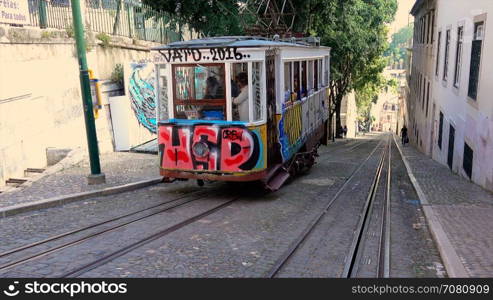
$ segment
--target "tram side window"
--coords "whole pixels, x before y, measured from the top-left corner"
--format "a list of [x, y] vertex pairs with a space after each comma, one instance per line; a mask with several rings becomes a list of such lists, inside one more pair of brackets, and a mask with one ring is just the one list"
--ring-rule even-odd
[[324, 58], [324, 86], [328, 86], [329, 80], [329, 58], [330, 57], [326, 56]]
[[292, 62], [285, 62], [284, 65], [284, 84], [285, 92], [284, 97], [285, 95], [284, 101], [287, 102], [291, 100], [291, 96], [293, 91], [292, 82]]
[[231, 75], [232, 79], [231, 80], [232, 87], [231, 87], [233, 110], [232, 108], [233, 114], [232, 119], [235, 121], [240, 121], [249, 122], [249, 89], [248, 68], [248, 63], [233, 63], [232, 66]]
[[307, 73], [307, 61], [302, 61], [302, 71], [301, 76], [302, 74], [301, 89], [301, 98], [302, 98], [306, 97], [307, 93]]
[[319, 62], [320, 61], [316, 60], [314, 62], [314, 89], [316, 92], [319, 88], [319, 72], [319, 68], [318, 66]]
[[307, 86], [308, 95], [312, 94], [313, 93], [314, 85], [313, 79], [314, 77], [314, 61], [312, 60], [311, 59], [308, 63], [308, 88]]
[[301, 62], [298, 61], [294, 62], [293, 79], [293, 92], [294, 92], [296, 96], [296, 100], [300, 100], [301, 99], [300, 84], [300, 63]]
[[175, 112], [175, 118], [179, 119], [206, 120], [225, 120], [225, 99], [224, 90], [224, 65], [201, 64], [194, 64], [196, 65], [174, 66], [173, 71], [173, 78], [175, 86], [174, 96]]
[[159, 92], [158, 90], [159, 95], [158, 116], [158, 121], [164, 120], [168, 120], [169, 116], [168, 111], [168, 83], [166, 75], [166, 64], [161, 64], [163, 65], [159, 65]]
[[251, 81], [253, 100], [253, 121], [261, 121], [263, 116], [262, 93], [262, 74], [263, 70], [262, 66], [263, 66], [261, 62], [252, 62], [252, 76]]

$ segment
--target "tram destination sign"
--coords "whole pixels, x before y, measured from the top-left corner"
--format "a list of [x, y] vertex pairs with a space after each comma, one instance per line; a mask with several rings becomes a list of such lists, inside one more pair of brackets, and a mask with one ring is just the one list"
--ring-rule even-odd
[[30, 23], [29, 18], [28, 0], [0, 0], [0, 23], [17, 24], [25, 25]]
[[239, 61], [245, 59], [250, 58], [250, 55], [241, 53], [236, 47], [218, 47], [220, 48], [200, 49], [174, 49], [158, 50], [162, 57], [161, 61], [169, 63], [177, 63], [196, 62], [205, 60], [206, 61], [218, 62], [223, 61], [231, 61], [229, 60]]

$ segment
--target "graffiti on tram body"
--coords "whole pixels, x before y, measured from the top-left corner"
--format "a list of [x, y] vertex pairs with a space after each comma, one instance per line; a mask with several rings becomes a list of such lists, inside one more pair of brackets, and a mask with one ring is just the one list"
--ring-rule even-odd
[[279, 139], [281, 146], [281, 154], [284, 161], [292, 157], [293, 154], [297, 152], [302, 145], [303, 144], [302, 139], [303, 122], [302, 119], [302, 104], [296, 104], [292, 106], [284, 109], [281, 120], [279, 122]]
[[[244, 127], [236, 125], [159, 125], [159, 146], [161, 158], [161, 167], [165, 169], [198, 170], [218, 171], [239, 172], [265, 168], [265, 162], [263, 146], [265, 137], [265, 128], [261, 127], [250, 130]], [[202, 153], [196, 153], [195, 147], [204, 147], [207, 149]]]
[[139, 123], [152, 133], [157, 133], [156, 122], [156, 91], [154, 86], [155, 74], [154, 66], [151, 64], [146, 64], [132, 63], [130, 65], [129, 94], [132, 109]]
[[250, 58], [250, 54], [243, 54], [235, 47], [222, 47], [217, 48], [210, 48], [208, 52], [204, 52], [200, 49], [175, 49], [159, 50], [159, 52], [167, 63], [184, 62], [195, 62], [203, 60], [221, 61], [228, 60], [242, 60], [245, 58]]

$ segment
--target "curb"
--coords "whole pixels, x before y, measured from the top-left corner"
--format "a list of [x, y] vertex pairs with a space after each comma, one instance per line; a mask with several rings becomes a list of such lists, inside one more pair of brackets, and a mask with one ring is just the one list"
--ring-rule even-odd
[[3, 208], [0, 208], [0, 219], [13, 216], [18, 214], [32, 211], [40, 209], [50, 208], [60, 206], [77, 201], [99, 196], [106, 196], [125, 192], [157, 184], [162, 182], [162, 177], [140, 181], [123, 185], [111, 187], [93, 191], [72, 194], [54, 197], [23, 204], [16, 205]]
[[469, 273], [466, 270], [453, 246], [448, 237], [434, 211], [432, 206], [428, 201], [426, 196], [413, 173], [411, 168], [401, 149], [399, 144], [395, 138], [395, 134], [393, 134], [394, 144], [395, 142], [405, 166], [410, 179], [420, 199], [422, 208], [432, 235], [436, 243], [445, 267], [450, 278], [462, 278], [471, 277]]

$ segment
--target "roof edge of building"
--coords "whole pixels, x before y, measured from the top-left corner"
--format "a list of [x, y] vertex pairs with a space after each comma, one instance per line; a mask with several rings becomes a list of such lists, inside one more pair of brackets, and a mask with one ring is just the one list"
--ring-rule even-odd
[[423, 4], [425, 0], [416, 0], [416, 1], [412, 8], [410, 12], [413, 16], [416, 16], [417, 12], [421, 7]]

